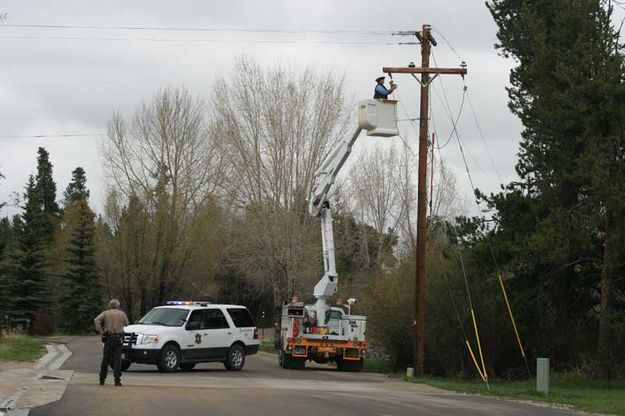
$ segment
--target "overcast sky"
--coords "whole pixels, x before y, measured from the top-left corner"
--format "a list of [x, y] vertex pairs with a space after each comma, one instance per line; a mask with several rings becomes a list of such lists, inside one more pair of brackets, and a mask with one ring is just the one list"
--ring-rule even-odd
[[[83, 166], [87, 173], [92, 206], [101, 213], [104, 197], [104, 179], [99, 150], [106, 124], [114, 110], [129, 116], [140, 102], [148, 99], [161, 87], [182, 86], [207, 97], [217, 76], [227, 76], [236, 54], [248, 54], [267, 66], [279, 62], [297, 69], [312, 65], [323, 71], [332, 70], [345, 75], [345, 90], [356, 100], [371, 97], [375, 79], [383, 66], [405, 66], [411, 61], [420, 62], [420, 46], [396, 45], [412, 38], [362, 32], [417, 30], [425, 23], [432, 24], [438, 43], [434, 55], [439, 66], [454, 67], [463, 59], [467, 62], [469, 74], [465, 82], [485, 139], [483, 143], [467, 102], [458, 125], [475, 185], [484, 191], [497, 191], [499, 183], [513, 179], [521, 125], [508, 109], [505, 88], [512, 63], [498, 56], [494, 48], [496, 28], [482, 0], [439, 0], [432, 2], [409, 0], [386, 2], [367, 0], [317, 0], [313, 2], [290, 0], [240, 1], [200, 0], [175, 2], [158, 0], [109, 1], [65, 0], [0, 0], [0, 15], [7, 15], [0, 27], [0, 170], [7, 178], [0, 182], [0, 201], [9, 201], [13, 192], [22, 192], [28, 175], [35, 172], [37, 147], [44, 146], [50, 153], [60, 199], [75, 166]], [[397, 75], [400, 118], [416, 117], [418, 113], [418, 84], [408, 76]], [[452, 129], [443, 101], [441, 84], [435, 81], [432, 92], [432, 116], [440, 141], [446, 140]], [[465, 197], [471, 194], [457, 144], [454, 140], [440, 152], [456, 174], [460, 193]], [[8, 25], [61, 25], [188, 28], [219, 29], [210, 31], [27, 28]], [[459, 76], [446, 76], [443, 83], [453, 115], [457, 114], [461, 100], [463, 83]], [[413, 149], [417, 148], [417, 127], [409, 122], [400, 122], [400, 129]], [[41, 138], [23, 136], [63, 134], [86, 136]], [[4, 207], [0, 216], [15, 213], [12, 207]], [[249, 29], [277, 29], [277, 32], [256, 32]], [[335, 31], [354, 31], [360, 33], [339, 33]], [[372, 139], [363, 139], [364, 147]], [[455, 51], [443, 40], [444, 35]]]

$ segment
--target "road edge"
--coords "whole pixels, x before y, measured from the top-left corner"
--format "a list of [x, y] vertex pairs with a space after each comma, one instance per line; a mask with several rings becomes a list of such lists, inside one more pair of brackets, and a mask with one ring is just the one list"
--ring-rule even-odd
[[[38, 407], [60, 400], [63, 396], [74, 372], [66, 370], [58, 370], [63, 364], [72, 354], [65, 344], [58, 343], [45, 344], [46, 354], [38, 360], [28, 371], [17, 372], [13, 375], [19, 379], [19, 386], [14, 394], [0, 403], [0, 416], [28, 416], [31, 408]], [[55, 387], [46, 394], [41, 394], [42, 383], [54, 383]]]

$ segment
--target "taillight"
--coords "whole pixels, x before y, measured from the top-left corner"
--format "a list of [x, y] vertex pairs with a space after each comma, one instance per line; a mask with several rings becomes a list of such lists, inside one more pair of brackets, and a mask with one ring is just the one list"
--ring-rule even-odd
[[259, 339], [259, 333], [258, 328], [255, 328], [254, 330], [253, 339], [255, 340]]

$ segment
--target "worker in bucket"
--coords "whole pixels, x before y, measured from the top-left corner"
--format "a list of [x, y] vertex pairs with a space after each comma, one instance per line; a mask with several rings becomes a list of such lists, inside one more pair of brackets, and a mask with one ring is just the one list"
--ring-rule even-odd
[[112, 359], [114, 372], [115, 386], [121, 386], [121, 363], [122, 347], [124, 335], [124, 327], [129, 324], [127, 316], [124, 312], [120, 310], [120, 302], [116, 299], [109, 300], [109, 309], [104, 311], [94, 319], [95, 326], [97, 331], [101, 336], [104, 344], [103, 349], [103, 355], [99, 377], [100, 386], [104, 384], [108, 371], [108, 366]]
[[376, 79], [376, 85], [374, 91], [374, 99], [388, 99], [388, 95], [392, 93], [396, 88], [397, 90], [397, 85], [391, 79], [390, 85], [390, 89], [388, 89], [384, 86], [385, 76], [381, 76]]

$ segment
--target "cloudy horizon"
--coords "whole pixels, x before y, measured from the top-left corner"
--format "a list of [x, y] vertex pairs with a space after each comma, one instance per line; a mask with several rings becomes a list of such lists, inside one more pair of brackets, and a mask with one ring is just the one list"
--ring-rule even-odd
[[[496, 27], [482, 1], [418, 3], [401, 0], [383, 9], [378, 2], [352, 0], [339, 3], [328, 0], [312, 3], [272, 0], [256, 3], [241, 1], [187, 1], [173, 8], [165, 1], [103, 2], [75, 0], [59, 2], [0, 0], [0, 57], [0, 170], [7, 178], [0, 181], [0, 201], [10, 202], [12, 192], [22, 193], [29, 174], [35, 174], [37, 147], [49, 150], [60, 199], [76, 165], [86, 169], [91, 204], [97, 213], [103, 213], [105, 181], [98, 142], [104, 138], [107, 122], [115, 110], [129, 119], [138, 105], [164, 87], [183, 87], [207, 99], [218, 77], [228, 78], [236, 55], [250, 55], [263, 66], [279, 64], [298, 70], [311, 66], [320, 71], [333, 71], [345, 77], [345, 93], [356, 101], [371, 97], [374, 81], [384, 66], [406, 66], [410, 61], [421, 62], [419, 45], [397, 45], [414, 39], [388, 34], [402, 30], [418, 30], [423, 23], [432, 24], [438, 43], [433, 55], [439, 66], [454, 67], [466, 60], [469, 72], [465, 82], [484, 137], [483, 141], [467, 101], [457, 126], [476, 187], [488, 192], [496, 192], [501, 184], [513, 180], [521, 126], [507, 108], [506, 86], [512, 61], [501, 58], [494, 48]], [[432, 90], [432, 128], [441, 140], [446, 140], [453, 129], [440, 82], [434, 82]], [[410, 77], [397, 75], [400, 120], [418, 117], [418, 85]], [[470, 201], [472, 194], [455, 138], [440, 153], [457, 178], [459, 196]], [[453, 116], [458, 113], [462, 97], [463, 80], [457, 76], [445, 76], [442, 84]], [[418, 126], [404, 120], [399, 127], [408, 145], [416, 152]], [[19, 212], [9, 205], [0, 211], [2, 217]], [[35, 137], [67, 134], [72, 137]], [[401, 145], [401, 138], [392, 139]]]

